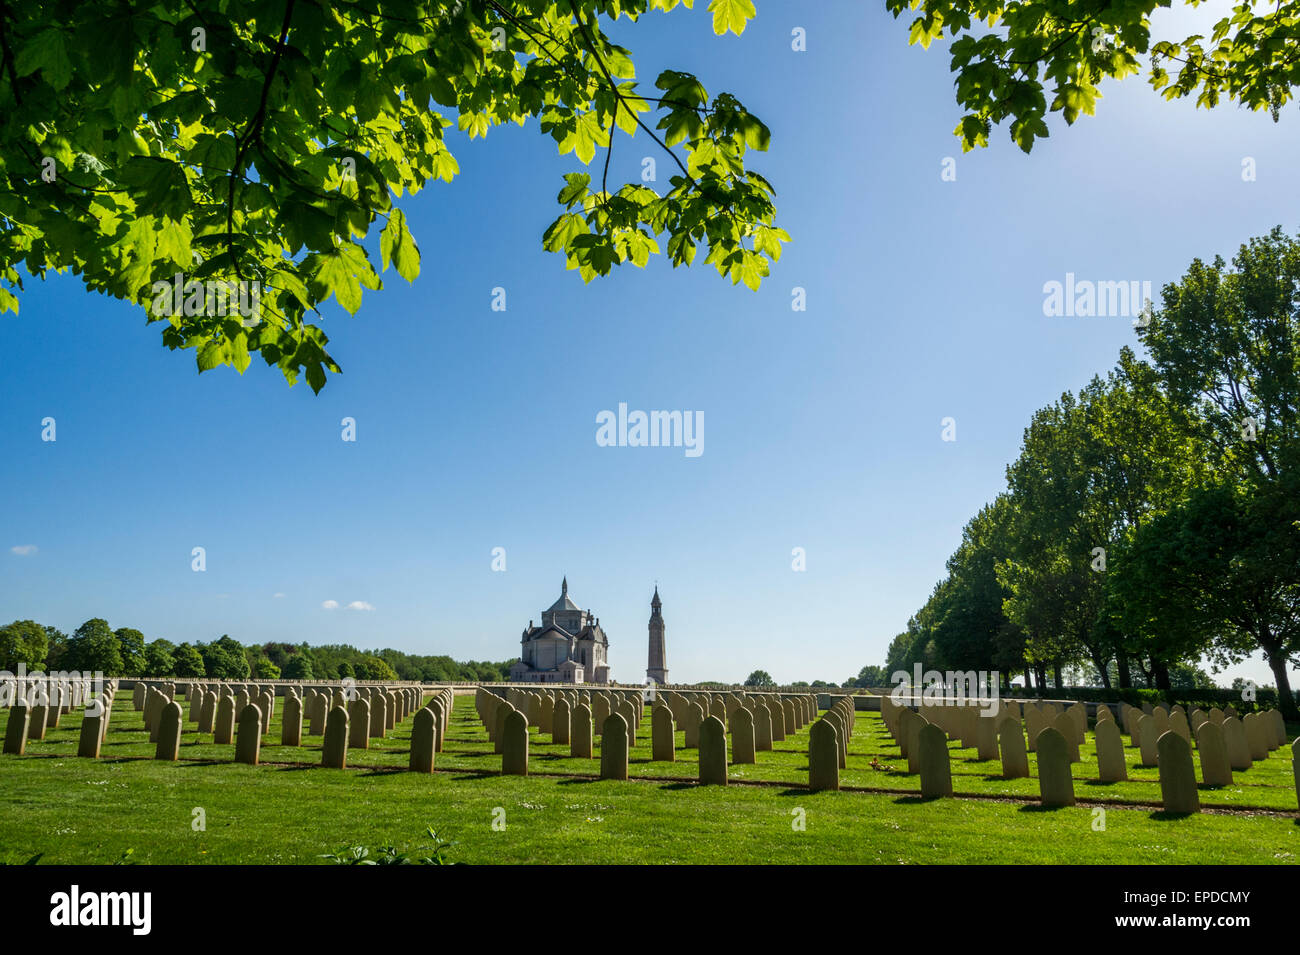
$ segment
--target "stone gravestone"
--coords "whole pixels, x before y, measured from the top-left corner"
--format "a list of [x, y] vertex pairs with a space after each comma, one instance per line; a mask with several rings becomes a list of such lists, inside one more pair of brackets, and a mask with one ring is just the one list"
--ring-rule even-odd
[[[928, 724], [927, 719], [916, 712], [906, 708], [900, 715], [900, 725], [902, 734], [905, 742], [909, 773], [919, 773], [920, 769], [919, 734], [921, 729]], [[842, 731], [842, 727], [837, 725], [837, 733]]]
[[202, 701], [198, 723], [198, 732], [203, 733], [213, 733], [217, 701], [217, 696], [215, 692], [209, 691], [204, 693]]
[[675, 761], [675, 730], [671, 710], [665, 704], [653, 707], [651, 720], [652, 738], [652, 761]]
[[270, 720], [273, 714], [274, 708], [274, 698], [269, 691], [265, 690], [259, 695], [257, 704], [261, 717], [261, 733], [266, 734], [269, 732]]
[[1269, 715], [1276, 734], [1276, 739], [1277, 747], [1283, 747], [1288, 745], [1288, 740], [1285, 722], [1280, 710], [1274, 709], [1269, 711]]
[[684, 738], [684, 748], [698, 748], [698, 740], [699, 726], [705, 717], [705, 713], [701, 705], [697, 702], [689, 702], [685, 708], [685, 720], [683, 724]]
[[1064, 712], [1055, 718], [1052, 725], [1066, 739], [1067, 749], [1071, 763], [1080, 762], [1081, 760], [1078, 738], [1077, 719], [1068, 712]]
[[1197, 732], [1197, 742], [1203, 782], [1211, 786], [1224, 786], [1233, 784], [1233, 777], [1222, 727], [1208, 718], [1201, 722]]
[[183, 714], [180, 704], [176, 702], [167, 702], [159, 709], [155, 759], [174, 762], [179, 759]]
[[349, 729], [347, 711], [341, 706], [335, 706], [330, 709], [326, 717], [324, 737], [322, 749], [322, 766], [326, 768], [345, 769], [346, 765], [348, 734]]
[[1046, 715], [1040, 707], [1036, 705], [1026, 706], [1026, 727], [1028, 735], [1028, 752], [1036, 752], [1037, 739], [1042, 730], [1048, 727], [1049, 721]]
[[1061, 732], [1049, 726], [1039, 734], [1036, 747], [1041, 800], [1042, 805], [1046, 807], [1072, 806], [1076, 803], [1071, 772], [1069, 744]]
[[636, 736], [637, 722], [635, 709], [631, 702], [625, 699], [618, 704], [617, 710], [624, 718], [628, 725], [628, 738], [629, 750], [636, 745]]
[[[1081, 702], [1075, 701], [1065, 712], [1073, 719], [1075, 726], [1075, 742], [1078, 746], [1085, 741], [1087, 725], [1087, 714], [1085, 705]], [[1059, 723], [1056, 728], [1060, 728]]]
[[771, 738], [773, 742], [784, 741], [786, 737], [784, 712], [779, 699], [773, 699], [767, 706], [770, 723]]
[[1030, 777], [1025, 739], [1019, 720], [1014, 718], [1002, 720], [999, 732], [1000, 752], [1003, 778], [1008, 779]]
[[93, 716], [88, 713], [83, 716], [80, 732], [77, 756], [83, 758], [99, 758], [102, 744], [103, 731], [102, 724], [105, 715]]
[[551, 712], [551, 730], [552, 744], [568, 744], [570, 740], [570, 706], [567, 700], [562, 697], [555, 702]]
[[727, 785], [727, 751], [726, 728], [721, 720], [715, 715], [711, 715], [702, 722], [700, 730], [699, 763], [699, 780], [702, 785]]
[[820, 719], [812, 724], [809, 734], [809, 787], [811, 791], [832, 790], [839, 790], [839, 745], [834, 724], [824, 719]]
[[981, 761], [997, 760], [999, 756], [999, 750], [996, 729], [996, 716], [977, 714], [975, 735], [977, 758]]
[[1140, 766], [1145, 767], [1156, 766], [1158, 761], [1157, 747], [1158, 729], [1154, 716], [1148, 714], [1141, 717], [1138, 721], [1138, 742], [1140, 750]]
[[7, 754], [24, 755], [30, 719], [30, 709], [25, 703], [16, 703], [10, 707], [3, 752]]
[[241, 712], [239, 719], [235, 758], [236, 762], [251, 765], [258, 765], [260, 761], [260, 748], [263, 720], [260, 707], [253, 703], [248, 703]]
[[373, 696], [369, 705], [369, 722], [368, 735], [370, 738], [385, 739], [387, 727], [387, 711], [388, 701], [386, 696], [381, 693]]
[[597, 736], [602, 736], [604, 724], [610, 714], [610, 702], [608, 697], [602, 693], [597, 693], [593, 701], [593, 713]]
[[946, 735], [939, 727], [927, 724], [920, 729], [917, 738], [920, 760], [921, 793], [923, 798], [935, 798], [953, 795], [952, 787], [950, 761]]
[[296, 696], [291, 695], [286, 698], [282, 710], [282, 745], [296, 747], [301, 745], [302, 731], [302, 704], [300, 699]]
[[755, 702], [754, 709], [755, 737], [755, 751], [771, 751], [773, 747], [772, 722], [771, 711], [764, 702]]
[[1199, 797], [1190, 745], [1177, 731], [1170, 730], [1160, 736], [1157, 742], [1158, 754], [1159, 776], [1164, 809], [1166, 813], [1185, 814], [1200, 812]]
[[437, 731], [436, 724], [437, 717], [433, 709], [423, 708], [416, 713], [412, 725], [409, 769], [414, 772], [427, 774], [433, 772], [434, 767]]
[[[527, 776], [528, 772], [528, 752], [529, 748], [528, 719], [523, 713], [517, 710], [511, 710], [506, 716], [503, 724], [502, 767], [502, 774]], [[608, 738], [602, 745], [608, 745]]]
[[548, 693], [541, 697], [538, 726], [540, 733], [553, 734], [552, 720], [553, 722], [554, 701]]
[[347, 705], [349, 717], [349, 749], [368, 749], [372, 726], [372, 718], [368, 701], [359, 696]]
[[230, 696], [222, 696], [217, 706], [217, 712], [214, 724], [214, 743], [221, 745], [227, 745], [233, 742], [235, 722], [235, 699]]
[[601, 745], [600, 778], [624, 780], [628, 779], [628, 757], [626, 720], [620, 715], [615, 713], [607, 717], [604, 726]]
[[592, 718], [591, 709], [585, 704], [580, 704], [573, 709], [570, 745], [570, 757], [592, 758], [593, 750], [593, 741]]
[[1236, 771], [1242, 771], [1250, 769], [1252, 764], [1244, 727], [1241, 721], [1235, 717], [1225, 716], [1221, 725], [1228, 754], [1230, 769]]
[[428, 703], [426, 708], [432, 712], [435, 722], [435, 752], [442, 752], [444, 747], [445, 730], [446, 724], [443, 705], [439, 699], [435, 698]]
[[28, 727], [28, 740], [44, 740], [48, 727], [48, 718], [50, 707], [48, 703], [39, 703], [31, 708]]
[[1184, 712], [1181, 710], [1176, 710], [1170, 715], [1169, 726], [1170, 730], [1177, 733], [1181, 736], [1190, 744], [1191, 740], [1191, 733], [1189, 724]]
[[731, 718], [732, 752], [732, 761], [737, 764], [754, 764], [756, 760], [756, 739], [753, 714], [748, 708], [741, 706], [733, 710]]
[[506, 717], [516, 709], [507, 701], [497, 708], [494, 718], [495, 723], [494, 740], [494, 753], [499, 754], [504, 754], [504, 741], [503, 736]]
[[1300, 800], [1300, 736], [1292, 743], [1293, 774], [1296, 786], [1297, 794], [1297, 799]]
[[1128, 780], [1124, 749], [1124, 743], [1119, 728], [1113, 719], [1103, 719], [1095, 725], [1095, 739], [1099, 770], [1099, 779], [1104, 782], [1116, 782]]
[[1249, 753], [1252, 761], [1259, 761], [1267, 759], [1269, 749], [1268, 742], [1270, 736], [1264, 724], [1262, 715], [1258, 713], [1249, 713], [1244, 717], [1243, 721]]

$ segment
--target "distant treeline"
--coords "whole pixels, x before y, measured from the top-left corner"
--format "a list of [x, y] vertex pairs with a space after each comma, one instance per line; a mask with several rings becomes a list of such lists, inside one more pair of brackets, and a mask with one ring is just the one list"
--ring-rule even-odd
[[307, 644], [272, 643], [245, 646], [227, 635], [207, 643], [175, 643], [161, 638], [149, 641], [141, 631], [131, 628], [112, 629], [103, 618], [94, 618], [84, 623], [69, 636], [56, 628], [25, 619], [0, 628], [0, 669], [16, 672], [20, 662], [28, 670], [101, 672], [106, 676], [130, 676], [229, 679], [339, 680], [349, 677], [362, 680], [405, 680], [435, 682], [505, 681], [513, 660], [502, 662], [455, 661], [451, 657], [414, 655], [391, 649], [361, 650], [349, 645], [311, 646]]

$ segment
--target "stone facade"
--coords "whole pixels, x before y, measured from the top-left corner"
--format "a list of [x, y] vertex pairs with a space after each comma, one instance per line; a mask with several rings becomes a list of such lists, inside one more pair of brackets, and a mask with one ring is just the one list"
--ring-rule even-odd
[[665, 625], [661, 612], [661, 603], [656, 586], [651, 604], [651, 615], [648, 627], [648, 655], [647, 680], [657, 686], [662, 686], [668, 684], [668, 670], [666, 664]]
[[568, 596], [567, 578], [564, 578], [560, 597], [552, 606], [543, 612], [541, 626], [533, 626], [532, 620], [522, 634], [520, 660], [510, 668], [510, 679], [514, 682], [539, 682], [573, 684], [584, 683], [608, 684], [611, 680], [607, 658], [608, 640], [596, 617], [588, 610], [581, 610]]

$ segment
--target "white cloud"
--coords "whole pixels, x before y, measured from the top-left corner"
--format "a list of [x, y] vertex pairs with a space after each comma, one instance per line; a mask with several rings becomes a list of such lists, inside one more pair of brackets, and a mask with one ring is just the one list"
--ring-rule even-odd
[[339, 605], [337, 601], [333, 600], [326, 600], [321, 605], [323, 609], [330, 610], [338, 609]]
[[23, 556], [28, 556], [38, 552], [38, 546], [31, 544], [26, 545], [19, 545], [11, 548], [11, 552], [16, 555]]
[[347, 605], [346, 609], [362, 611], [373, 611], [374, 607], [366, 601], [353, 601]]
[[277, 599], [286, 597], [285, 596], [285, 594], [281, 592], [278, 592], [274, 594], [273, 593], [273, 597]]

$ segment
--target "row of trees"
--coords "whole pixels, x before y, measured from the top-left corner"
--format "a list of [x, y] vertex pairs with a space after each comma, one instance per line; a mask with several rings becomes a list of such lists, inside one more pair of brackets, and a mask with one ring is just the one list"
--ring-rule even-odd
[[1080, 667], [1103, 686], [1165, 688], [1205, 678], [1193, 665], [1205, 657], [1217, 669], [1259, 652], [1268, 661], [1286, 718], [1300, 718], [1287, 674], [1300, 652], [1300, 476], [1300, 245], [1278, 229], [1241, 247], [1230, 269], [1220, 257], [1208, 264], [1196, 259], [1180, 282], [1163, 288], [1163, 308], [1148, 310], [1136, 323], [1147, 358], [1123, 348], [1115, 369], [1032, 416], [1019, 457], [1007, 469], [1007, 489], [968, 522], [944, 577], [889, 649], [886, 669], [997, 669], [1007, 676], [1022, 672], [1042, 688], [1050, 670], [1057, 687], [1070, 667]]
[[350, 677], [361, 680], [412, 680], [436, 682], [499, 681], [506, 679], [513, 660], [500, 663], [470, 661], [462, 664], [446, 656], [417, 656], [394, 650], [364, 651], [348, 645], [311, 646], [280, 643], [246, 646], [226, 635], [209, 643], [173, 643], [163, 638], [147, 642], [141, 631], [130, 628], [113, 629], [100, 617], [83, 622], [70, 637], [57, 629], [26, 619], [0, 627], [0, 669], [16, 672], [20, 663], [28, 670], [101, 672], [108, 676], [126, 676], [235, 679], [337, 680]]

